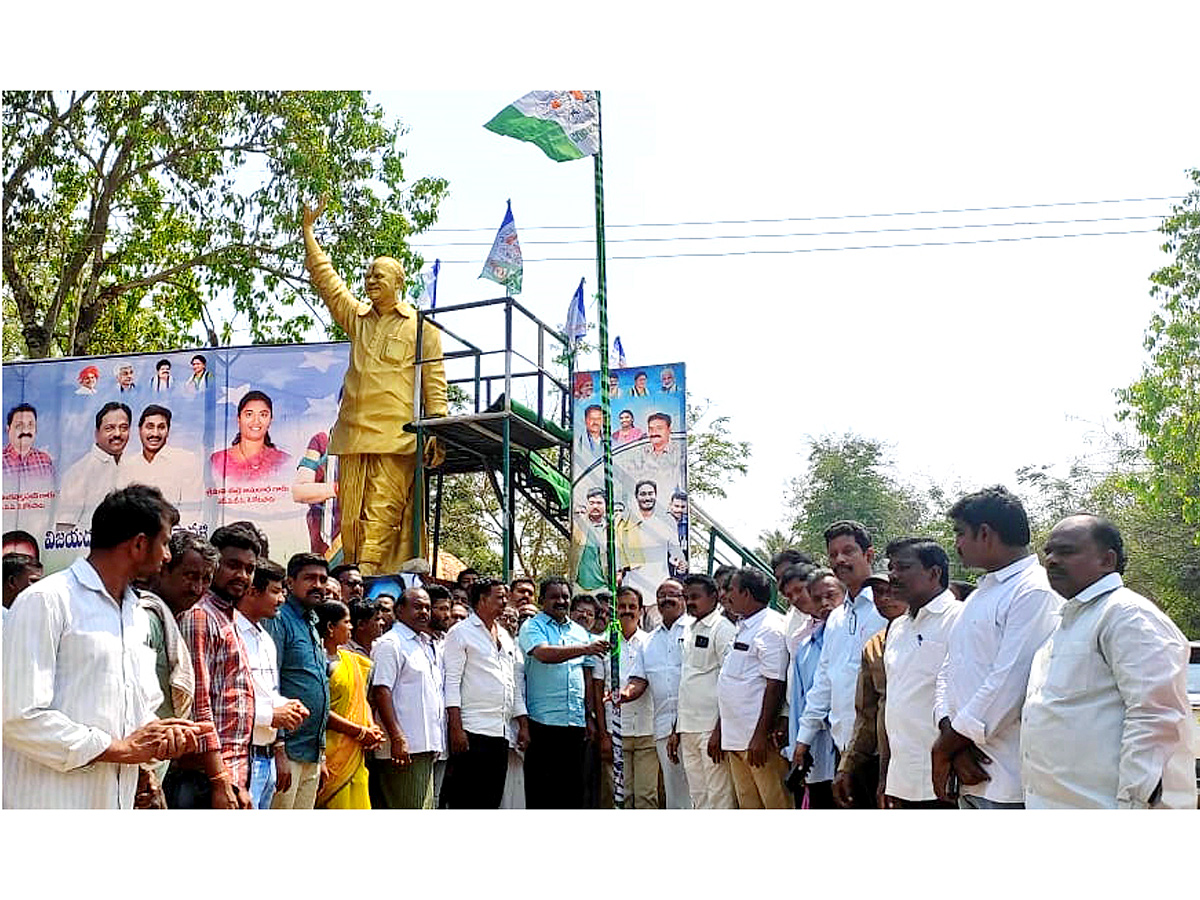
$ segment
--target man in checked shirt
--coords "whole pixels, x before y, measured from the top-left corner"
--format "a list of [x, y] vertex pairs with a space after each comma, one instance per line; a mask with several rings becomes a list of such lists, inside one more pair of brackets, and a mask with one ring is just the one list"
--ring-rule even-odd
[[233, 617], [234, 608], [251, 584], [260, 550], [257, 535], [237, 524], [220, 527], [213, 532], [211, 542], [221, 554], [210, 588], [196, 605], [182, 614], [179, 621], [181, 634], [191, 654], [195, 675], [194, 720], [214, 723], [224, 768], [221, 773], [208, 772], [212, 787], [213, 808], [254, 808], [249, 790], [251, 744], [255, 707], [253, 676], [246, 651]]

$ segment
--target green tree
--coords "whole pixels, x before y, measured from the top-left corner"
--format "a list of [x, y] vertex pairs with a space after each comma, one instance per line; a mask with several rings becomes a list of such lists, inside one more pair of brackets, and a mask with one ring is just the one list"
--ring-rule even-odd
[[1149, 470], [1132, 481], [1135, 487], [1162, 515], [1180, 514], [1184, 523], [1200, 526], [1200, 167], [1189, 172], [1194, 187], [1159, 228], [1165, 237], [1161, 250], [1173, 256], [1173, 261], [1151, 274], [1151, 295], [1163, 303], [1151, 320], [1144, 345], [1150, 356], [1138, 381], [1116, 392], [1119, 403], [1118, 419], [1132, 421], [1143, 440]]
[[687, 450], [687, 470], [688, 492], [691, 497], [708, 498], [724, 498], [731, 478], [736, 475], [744, 476], [748, 471], [748, 461], [752, 453], [750, 443], [730, 438], [730, 416], [717, 416], [704, 423], [711, 410], [711, 401], [701, 398], [694, 404], [689, 402], [687, 406], [688, 443]]
[[220, 91], [4, 91], [3, 267], [6, 321], [11, 303], [20, 321], [20, 341], [4, 347], [5, 357], [145, 350], [229, 340], [233, 326], [213, 304], [220, 297], [248, 327], [253, 342], [299, 340], [319, 317], [315, 310], [293, 314], [297, 297], [307, 306], [310, 293], [299, 235], [299, 201], [328, 193], [331, 199], [320, 237], [340, 273], [359, 272], [369, 258], [382, 252], [398, 258], [414, 273], [423, 261], [407, 247], [407, 238], [433, 224], [447, 185], [442, 178], [422, 178], [406, 186], [399, 140], [403, 130], [360, 92]]
[[841, 436], [826, 435], [812, 439], [805, 473], [792, 481], [790, 504], [795, 513], [791, 526], [802, 547], [816, 558], [824, 558], [826, 550], [823, 538], [824, 529], [835, 520], [850, 519], [863, 523], [871, 533], [878, 553], [891, 539], [918, 533], [923, 522], [928, 518], [925, 506], [917, 492], [900, 481], [884, 443], [848, 432]]

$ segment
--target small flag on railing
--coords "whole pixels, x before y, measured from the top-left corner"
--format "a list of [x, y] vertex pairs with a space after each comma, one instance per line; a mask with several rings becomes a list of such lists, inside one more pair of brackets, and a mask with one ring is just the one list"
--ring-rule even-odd
[[587, 335], [587, 326], [584, 299], [584, 287], [585, 279], [581, 278], [580, 283], [572, 298], [567, 317], [565, 327], [566, 337], [576, 343]]
[[626, 359], [620, 336], [616, 336], [614, 340], [614, 350], [616, 351], [618, 358], [618, 368], [626, 368]]
[[511, 207], [511, 201], [508, 201], [506, 214], [499, 229], [480, 276], [492, 280], [505, 286], [509, 294], [517, 294], [521, 290], [523, 266], [521, 253]]

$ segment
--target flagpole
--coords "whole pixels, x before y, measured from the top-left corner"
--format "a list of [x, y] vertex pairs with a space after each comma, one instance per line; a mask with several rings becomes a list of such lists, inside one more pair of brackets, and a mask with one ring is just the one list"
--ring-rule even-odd
[[[611, 412], [608, 386], [609, 372], [609, 348], [606, 283], [606, 260], [604, 232], [603, 167], [602, 149], [603, 137], [600, 91], [596, 91], [597, 115], [597, 151], [594, 156], [596, 223], [596, 237], [600, 366], [599, 388], [601, 395], [602, 425], [602, 447], [605, 483], [607, 583], [611, 594], [609, 617], [610, 665], [612, 691], [616, 693], [620, 687], [621, 630], [616, 611], [616, 569]], [[622, 738], [620, 725], [621, 717], [619, 705], [612, 705], [613, 798], [618, 809], [624, 801]]]

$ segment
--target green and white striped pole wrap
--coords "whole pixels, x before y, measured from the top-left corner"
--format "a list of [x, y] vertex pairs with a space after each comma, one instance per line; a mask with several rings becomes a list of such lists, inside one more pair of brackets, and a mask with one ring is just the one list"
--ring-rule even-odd
[[[607, 388], [609, 373], [609, 347], [606, 284], [606, 263], [604, 233], [602, 134], [599, 91], [596, 91], [598, 147], [594, 157], [599, 338], [600, 350], [600, 385], [602, 420], [602, 449], [604, 462], [606, 518], [606, 565], [608, 586], [611, 594], [609, 624], [611, 690], [615, 693], [620, 688], [620, 659], [622, 636], [616, 612], [616, 567], [611, 414], [609, 392]], [[613, 798], [616, 806], [621, 807], [624, 799], [623, 756], [620, 706], [613, 704], [611, 721], [613, 766]]]

